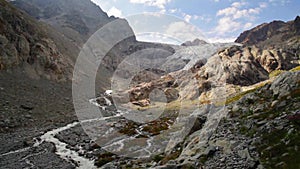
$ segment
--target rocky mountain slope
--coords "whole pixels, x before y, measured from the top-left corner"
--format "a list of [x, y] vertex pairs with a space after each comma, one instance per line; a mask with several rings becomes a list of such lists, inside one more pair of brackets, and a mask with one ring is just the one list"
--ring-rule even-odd
[[[51, 26], [65, 38], [70, 42], [65, 44], [72, 44], [67, 49], [73, 52], [71, 56], [72, 61], [75, 63], [80, 50], [90, 37], [93, 34], [102, 27], [111, 22], [118, 24], [113, 27], [118, 29], [118, 33], [133, 35], [125, 39], [121, 39], [119, 43], [115, 44], [109, 51], [101, 62], [98, 72], [96, 82], [99, 89], [102, 92], [110, 86], [110, 80], [114, 71], [124, 58], [140, 50], [151, 48], [161, 49], [162, 52], [155, 54], [163, 58], [164, 58], [174, 53], [174, 49], [168, 45], [151, 43], [140, 42], [136, 41], [134, 33], [126, 20], [113, 17], [108, 17], [106, 13], [99, 7], [89, 0], [78, 0], [74, 1], [68, 0], [49, 1], [39, 0], [18, 0], [10, 2], [14, 5], [36, 19]], [[142, 56], [147, 59], [153, 60], [151, 53], [146, 53]], [[113, 32], [106, 32], [106, 36], [111, 36], [112, 39], [117, 38]], [[53, 39], [59, 42], [59, 39]]]
[[[194, 65], [185, 70], [180, 70], [176, 72], [173, 72], [169, 75], [176, 80], [177, 85], [172, 85], [178, 90], [182, 92], [181, 99], [198, 98], [194, 94], [203, 95], [199, 97], [205, 99], [207, 93], [202, 91], [209, 91], [216, 81], [225, 84], [232, 85], [230, 91], [235, 91], [237, 85], [240, 87], [253, 85], [268, 79], [270, 74], [274, 74], [283, 70], [289, 70], [295, 67], [299, 66], [299, 54], [300, 46], [298, 31], [300, 30], [295, 30], [295, 26], [299, 21], [299, 16], [294, 21], [283, 24], [290, 27], [281, 28], [282, 33], [271, 34], [263, 30], [259, 31], [261, 27], [269, 28], [275, 23], [273, 22], [269, 24], [264, 24], [242, 34], [235, 42], [241, 42], [243, 37], [248, 33], [249, 39], [257, 38], [256, 33], [262, 36], [269, 36], [269, 39], [256, 39], [255, 46], [246, 40], [243, 41], [244, 45], [240, 46], [233, 43], [230, 47], [224, 47], [215, 53], [210, 53], [208, 58], [204, 56], [194, 61]], [[143, 88], [144, 87], [138, 86], [138, 93], [145, 95]], [[196, 92], [191, 92], [190, 89], [195, 88], [195, 84], [198, 86]], [[149, 84], [142, 85], [148, 90]], [[204, 46], [208, 50], [207, 44], [202, 44], [199, 46]], [[278, 40], [278, 37], [285, 37], [285, 39]], [[196, 79], [195, 82], [190, 83], [192, 79]], [[136, 96], [134, 97], [138, 98], [140, 97]]]
[[71, 59], [71, 53], [68, 48], [73, 45], [69, 45], [67, 40], [63, 38], [57, 38], [61, 34], [55, 35], [54, 30], [50, 27], [42, 23], [37, 22], [29, 16], [17, 10], [17, 9], [7, 2], [2, 0], [0, 8], [1, 8], [0, 19], [1, 24], [0, 33], [0, 47], [1, 51], [0, 70], [10, 70], [20, 66], [30, 77], [35, 78], [45, 77], [54, 80], [71, 80], [72, 68], [73, 63]]
[[[258, 26], [250, 30], [244, 32], [237, 38], [235, 42], [240, 43], [247, 45], [266, 46], [285, 46], [294, 41], [295, 41], [299, 40], [300, 30], [300, 17], [298, 16], [297, 16], [294, 21], [285, 22], [281, 21], [274, 21], [270, 23], [265, 23]], [[284, 42], [283, 44], [280, 42]]]
[[[137, 160], [130, 161], [130, 166], [135, 167], [150, 166], [154, 168], [262, 168], [300, 168], [299, 160], [296, 159], [298, 155], [299, 119], [299, 97], [298, 93], [299, 87], [299, 37], [297, 25], [299, 21], [299, 16], [294, 21], [286, 22], [273, 22], [269, 24], [264, 24], [241, 34], [236, 42], [243, 42], [242, 46], [233, 44], [220, 50], [207, 59], [199, 58], [198, 62], [189, 69], [176, 71], [151, 81], [139, 84], [124, 92], [129, 94], [129, 101], [133, 104], [132, 108], [139, 107], [138, 109], [155, 111], [160, 102], [167, 102], [166, 108], [168, 113], [179, 111], [189, 112], [188, 108], [195, 107], [200, 108], [187, 116], [196, 118], [198, 128], [194, 126], [192, 132], [183, 139], [172, 140], [163, 153], [159, 153], [146, 164]], [[124, 161], [119, 159], [105, 166], [122, 165]], [[159, 99], [162, 94], [153, 90], [161, 90], [167, 99]], [[117, 94], [115, 101], [123, 103], [117, 99], [121, 96]], [[182, 113], [180, 117], [184, 119], [186, 114]], [[179, 122], [175, 121], [173, 127], [177, 126]], [[162, 127], [161, 130], [167, 130]]]
[[45, 22], [49, 24], [65, 35], [73, 41], [74, 41], [79, 45], [83, 45], [85, 42], [94, 32], [107, 23], [115, 19], [114, 17], [109, 18], [106, 13], [102, 11], [102, 9], [97, 6], [89, 0], [58, 0], [54, 1], [50, 0], [19, 0], [11, 2], [18, 8], [23, 10], [33, 17], [37, 19]]

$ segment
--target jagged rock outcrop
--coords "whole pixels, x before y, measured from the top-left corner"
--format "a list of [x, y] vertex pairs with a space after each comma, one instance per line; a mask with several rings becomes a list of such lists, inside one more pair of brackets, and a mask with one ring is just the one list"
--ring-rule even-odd
[[221, 81], [225, 83], [244, 86], [250, 85], [268, 79], [268, 74], [259, 63], [255, 59], [248, 49], [243, 49], [237, 46], [233, 46], [233, 47], [225, 49], [226, 50], [221, 51], [216, 55], [209, 59], [206, 65], [205, 65], [197, 72], [197, 76], [199, 80], [203, 79], [212, 81]]

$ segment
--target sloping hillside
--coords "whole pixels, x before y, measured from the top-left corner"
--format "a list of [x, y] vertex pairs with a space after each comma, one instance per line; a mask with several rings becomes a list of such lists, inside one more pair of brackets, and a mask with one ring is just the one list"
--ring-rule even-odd
[[1, 7], [0, 20], [1, 24], [0, 29], [0, 49], [1, 55], [0, 60], [1, 70], [5, 70], [14, 69], [14, 67], [21, 67], [30, 77], [35, 78], [44, 77], [54, 80], [68, 80], [71, 78], [73, 61], [72, 63], [72, 46], [69, 41], [63, 38], [55, 38], [63, 35], [57, 33], [50, 27], [42, 23], [40, 23], [24, 13], [19, 11], [9, 3], [3, 0], [1, 1], [0, 9]]

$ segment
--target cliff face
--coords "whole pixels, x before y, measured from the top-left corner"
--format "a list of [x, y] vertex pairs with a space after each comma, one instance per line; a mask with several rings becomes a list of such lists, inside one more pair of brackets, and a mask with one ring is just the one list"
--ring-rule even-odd
[[[60, 50], [57, 46], [59, 45], [52, 36], [53, 30], [49, 27], [36, 21], [29, 16], [19, 11], [10, 4], [3, 0], [1, 0], [0, 11], [0, 53], [1, 51], [0, 60], [0, 70], [8, 70], [17, 67], [24, 69], [27, 74], [33, 78], [38, 78], [42, 76], [55, 80], [67, 80], [71, 78], [72, 61], [69, 58], [70, 56], [68, 52], [64, 50]], [[65, 43], [60, 47], [67, 47], [66, 39], [61, 39], [60, 43]]]

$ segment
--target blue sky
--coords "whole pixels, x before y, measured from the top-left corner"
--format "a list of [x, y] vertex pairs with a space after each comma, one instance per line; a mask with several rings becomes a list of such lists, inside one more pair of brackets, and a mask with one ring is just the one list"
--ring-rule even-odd
[[[179, 20], [186, 23], [181, 25], [189, 26], [192, 25], [197, 27], [205, 38], [207, 40], [211, 42], [216, 42], [233, 41], [242, 32], [260, 24], [265, 22], [269, 22], [275, 20], [281, 20], [286, 21], [293, 20], [298, 15], [300, 15], [300, 0], [184, 0], [106, 0], [91, 0], [100, 6], [108, 15], [112, 15], [123, 18], [129, 18], [133, 15], [149, 12], [153, 12], [157, 13], [161, 16], [165, 14], [170, 16], [177, 17], [177, 25], [173, 24], [173, 28], [176, 25], [176, 29], [179, 29]], [[131, 21], [130, 23], [136, 33], [143, 30], [136, 30], [137, 23], [135, 26]], [[165, 31], [160, 32], [155, 32], [158, 34], [169, 34]], [[149, 26], [145, 25], [144, 28], [153, 25], [158, 23], [149, 23]], [[170, 34], [166, 36], [172, 37], [174, 35]], [[147, 40], [147, 38], [140, 38], [143, 40]], [[159, 39], [162, 36], [155, 36]], [[140, 19], [140, 23], [144, 20]], [[165, 25], [160, 28], [167, 27]], [[164, 19], [171, 19], [168, 17]], [[155, 41], [154, 39], [148, 41]], [[170, 31], [174, 29], [168, 29]]]

